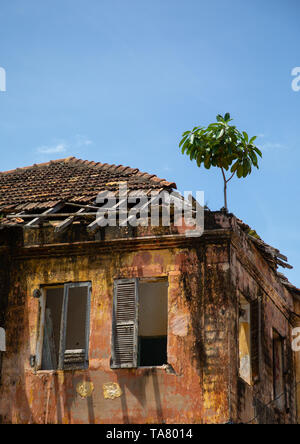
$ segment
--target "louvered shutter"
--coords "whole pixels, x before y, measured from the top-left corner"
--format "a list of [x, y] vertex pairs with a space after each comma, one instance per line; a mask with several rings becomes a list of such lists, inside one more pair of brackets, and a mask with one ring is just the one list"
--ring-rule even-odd
[[260, 298], [256, 298], [258, 299], [253, 300], [250, 305], [251, 309], [250, 319], [251, 325], [251, 358], [252, 374], [252, 378], [253, 382], [257, 382], [260, 377], [260, 320], [261, 316], [260, 309], [261, 304], [260, 303]]
[[137, 367], [138, 339], [138, 279], [122, 279], [115, 281], [114, 286], [113, 318], [112, 333], [112, 368], [132, 368]]

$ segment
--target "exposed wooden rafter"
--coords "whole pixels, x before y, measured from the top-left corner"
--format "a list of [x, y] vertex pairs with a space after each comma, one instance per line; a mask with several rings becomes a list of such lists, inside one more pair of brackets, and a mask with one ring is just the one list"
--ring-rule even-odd
[[[57, 219], [58, 217], [62, 217], [66, 218], [68, 217], [75, 216], [77, 212], [70, 212], [66, 213], [55, 213], [57, 214], [51, 213], [47, 214], [43, 213], [38, 215], [36, 214], [22, 214], [17, 216], [15, 215], [7, 215], [6, 217], [10, 219], [13, 219], [17, 217], [24, 219], [28, 219], [32, 218], [41, 219], [41, 221], [43, 221], [47, 219]], [[80, 214], [80, 216], [94, 216], [98, 214], [99, 213], [93, 212], [94, 213], [85, 212]]]
[[74, 221], [76, 218], [86, 211], [86, 208], [81, 208], [81, 209], [74, 214], [74, 215], [69, 217], [60, 223], [56, 226], [54, 231], [57, 233], [61, 233], [67, 229]]
[[[88, 225], [87, 230], [87, 231], [92, 233], [96, 231], [101, 225], [101, 222], [106, 219], [105, 218], [104, 215], [99, 216], [101, 217], [96, 217], [96, 218], [92, 223]], [[121, 205], [127, 201], [127, 197], [118, 202], [117, 204], [113, 206], [110, 210], [115, 210], [121, 206]], [[107, 212], [107, 209], [106, 210]]]
[[[66, 204], [62, 202], [47, 210], [37, 217], [36, 217], [25, 225], [24, 227], [27, 228], [31, 228], [35, 226], [39, 226], [42, 221], [47, 217], [52, 214], [54, 214], [61, 210], [65, 205]], [[31, 215], [19, 215], [18, 217], [24, 218], [31, 217], [33, 216]], [[8, 218], [12, 217], [16, 217], [14, 216], [7, 216]]]

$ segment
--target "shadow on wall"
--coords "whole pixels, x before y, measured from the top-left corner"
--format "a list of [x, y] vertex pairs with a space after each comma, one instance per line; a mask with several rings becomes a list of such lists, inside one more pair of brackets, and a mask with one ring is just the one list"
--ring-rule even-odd
[[87, 421], [88, 424], [95, 424], [95, 419], [93, 403], [93, 386], [88, 373], [74, 377], [74, 371], [61, 372], [63, 371], [47, 376], [46, 377], [43, 396], [44, 400], [45, 410], [44, 417], [42, 421], [45, 424], [72, 424], [74, 420], [72, 413], [73, 406], [77, 401], [79, 397], [86, 401]]
[[68, 411], [69, 418], [69, 422], [71, 422], [71, 412], [72, 406], [80, 397], [80, 402], [86, 402], [87, 419], [86, 423], [91, 424], [96, 424], [96, 420], [95, 416], [93, 394], [94, 390], [94, 386], [88, 371], [87, 370], [84, 374], [73, 378], [72, 373], [70, 373], [71, 385], [70, 390], [67, 391], [67, 395], [68, 397], [66, 403]]
[[[118, 383], [122, 392], [121, 399], [123, 422], [125, 424], [130, 424], [136, 422], [136, 415], [131, 413], [132, 411], [136, 412], [135, 402], [137, 401], [140, 407], [140, 413], [141, 421], [145, 420], [151, 415], [153, 407], [154, 407], [156, 414], [156, 423], [160, 424], [164, 423], [163, 411], [157, 371], [154, 367], [153, 369], [144, 369], [142, 375], [132, 375], [128, 374], [123, 376], [118, 371]], [[132, 395], [136, 400], [129, 400]]]
[[27, 292], [26, 283], [14, 276], [15, 285], [9, 297], [9, 303], [6, 315], [6, 340], [7, 351], [3, 353], [2, 372], [2, 379], [0, 387], [0, 423], [50, 424], [55, 423], [72, 423], [72, 405], [80, 396], [86, 400], [87, 418], [88, 424], [95, 424], [92, 390], [89, 394], [92, 385], [88, 371], [78, 377], [74, 377], [74, 372], [70, 371], [46, 374], [34, 375], [26, 369], [30, 354], [30, 334], [28, 314], [25, 303]]

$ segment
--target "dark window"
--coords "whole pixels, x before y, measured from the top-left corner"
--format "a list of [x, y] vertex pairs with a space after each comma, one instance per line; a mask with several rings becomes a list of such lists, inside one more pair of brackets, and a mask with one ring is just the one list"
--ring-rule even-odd
[[257, 298], [251, 302], [250, 307], [251, 334], [251, 362], [252, 382], [255, 383], [259, 381], [260, 377], [260, 354], [261, 332], [261, 299]]
[[138, 331], [139, 339], [139, 366], [155, 366], [162, 365], [167, 363], [167, 331], [168, 325], [167, 321], [168, 317], [168, 290], [167, 281], [155, 282], [139, 281], [139, 327]]
[[157, 337], [139, 337], [139, 366], [160, 366], [167, 363], [167, 336], [161, 336]]
[[274, 398], [277, 407], [281, 410], [283, 410], [285, 406], [285, 396], [284, 373], [284, 338], [282, 337], [274, 330], [273, 333], [273, 376]]

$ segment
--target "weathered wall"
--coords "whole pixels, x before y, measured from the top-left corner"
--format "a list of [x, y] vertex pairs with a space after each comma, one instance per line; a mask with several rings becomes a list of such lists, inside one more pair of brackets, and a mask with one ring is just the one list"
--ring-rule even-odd
[[5, 315], [7, 307], [8, 298], [9, 278], [9, 256], [11, 239], [11, 235], [10, 230], [4, 229], [0, 231], [0, 327], [5, 327]]
[[[6, 230], [0, 230], [0, 328], [6, 329], [6, 315], [8, 300], [9, 276], [9, 257], [8, 253], [9, 245], [9, 238], [8, 234]], [[0, 351], [0, 387], [2, 383], [2, 370], [3, 352]]]
[[[295, 341], [295, 346], [298, 350], [299, 351], [295, 350], [294, 354], [295, 376], [296, 399], [297, 411], [297, 417], [298, 425], [300, 422], [300, 362], [299, 339], [299, 335], [298, 330], [297, 333], [292, 337]], [[293, 328], [294, 326], [295, 330], [300, 328], [300, 301], [299, 294], [297, 294], [296, 296], [295, 294], [294, 305], [294, 311], [296, 315], [294, 318]]]
[[[237, 376], [232, 378], [236, 381], [234, 388], [234, 396], [236, 400], [235, 411], [235, 421], [246, 423], [250, 421], [254, 423], [294, 423], [296, 419], [295, 396], [295, 384], [292, 345], [292, 325], [290, 319], [290, 314], [293, 309], [293, 298], [286, 288], [280, 283], [279, 279], [267, 264], [255, 248], [241, 236], [239, 247], [232, 249], [231, 265], [233, 284], [236, 290], [236, 301], [241, 294], [250, 302], [258, 298], [260, 302], [259, 337], [259, 378], [251, 386]], [[274, 401], [273, 388], [273, 328], [285, 339], [285, 374], [284, 379], [286, 391], [286, 407], [283, 411], [279, 411]], [[238, 363], [238, 344], [236, 344], [234, 355]], [[238, 314], [233, 327], [237, 328]], [[239, 369], [237, 364], [234, 369]]]
[[[166, 246], [162, 241], [146, 241], [136, 244], [130, 240], [117, 240], [113, 230], [102, 233], [102, 238], [109, 242], [105, 248], [91, 238], [82, 237], [82, 226], [73, 227], [64, 239], [64, 245], [50, 246], [46, 244], [59, 244], [63, 239], [53, 235], [53, 229], [28, 231], [24, 238], [25, 248], [13, 251], [9, 272], [8, 308], [6, 312], [7, 344], [3, 368], [3, 384], [0, 390], [0, 417], [3, 422], [28, 423], [206, 423], [247, 422], [253, 418], [255, 422], [295, 422], [295, 403], [294, 376], [289, 338], [291, 333], [289, 314], [294, 308], [291, 296], [259, 253], [243, 233], [239, 233], [233, 220], [221, 214], [209, 214], [205, 225], [210, 231], [197, 241], [185, 240], [179, 248], [176, 239]], [[168, 361], [171, 367], [112, 370], [110, 366], [111, 323], [114, 278], [168, 277]], [[91, 307], [89, 369], [77, 371], [35, 372], [29, 365], [30, 355], [35, 355], [39, 322], [39, 303], [32, 296], [33, 290], [42, 285], [82, 281], [92, 281], [92, 300]], [[238, 378], [238, 300], [240, 293], [250, 301], [257, 297], [261, 299], [260, 379], [250, 386]], [[272, 359], [272, 327], [286, 337], [289, 372], [285, 375], [289, 410], [279, 414], [270, 404], [273, 388]], [[122, 234], [126, 237], [149, 235], [148, 231], [141, 229]], [[41, 248], [34, 251], [28, 247], [39, 244]], [[85, 240], [86, 244], [73, 244]], [[22, 243], [20, 232], [17, 240]]]
[[[0, 254], [0, 328], [4, 328], [5, 330], [5, 315], [7, 306], [7, 302], [8, 276], [8, 266], [6, 256]], [[0, 349], [0, 385], [1, 387], [2, 377], [2, 358], [3, 354]]]
[[[164, 249], [136, 251], [131, 253], [114, 250], [91, 255], [82, 254], [65, 257], [47, 257], [31, 259], [14, 259], [11, 265], [9, 300], [7, 315], [7, 349], [3, 365], [3, 385], [0, 392], [0, 413], [3, 422], [30, 423], [177, 423], [227, 422], [228, 418], [227, 375], [224, 369], [228, 360], [226, 307], [229, 291], [225, 290], [228, 280], [228, 247], [202, 247], [196, 249]], [[160, 368], [149, 368], [110, 370], [111, 317], [113, 296], [113, 279], [123, 277], [148, 277], [167, 276], [169, 281], [168, 348], [168, 361], [176, 373]], [[35, 356], [38, 326], [38, 300], [32, 297], [33, 290], [42, 285], [69, 282], [92, 281], [92, 296], [90, 334], [90, 363], [88, 371], [36, 372], [29, 365], [30, 354]]]
[[6, 256], [2, 255], [0, 255], [0, 327], [5, 327], [5, 316], [7, 301], [8, 278], [8, 262]]

